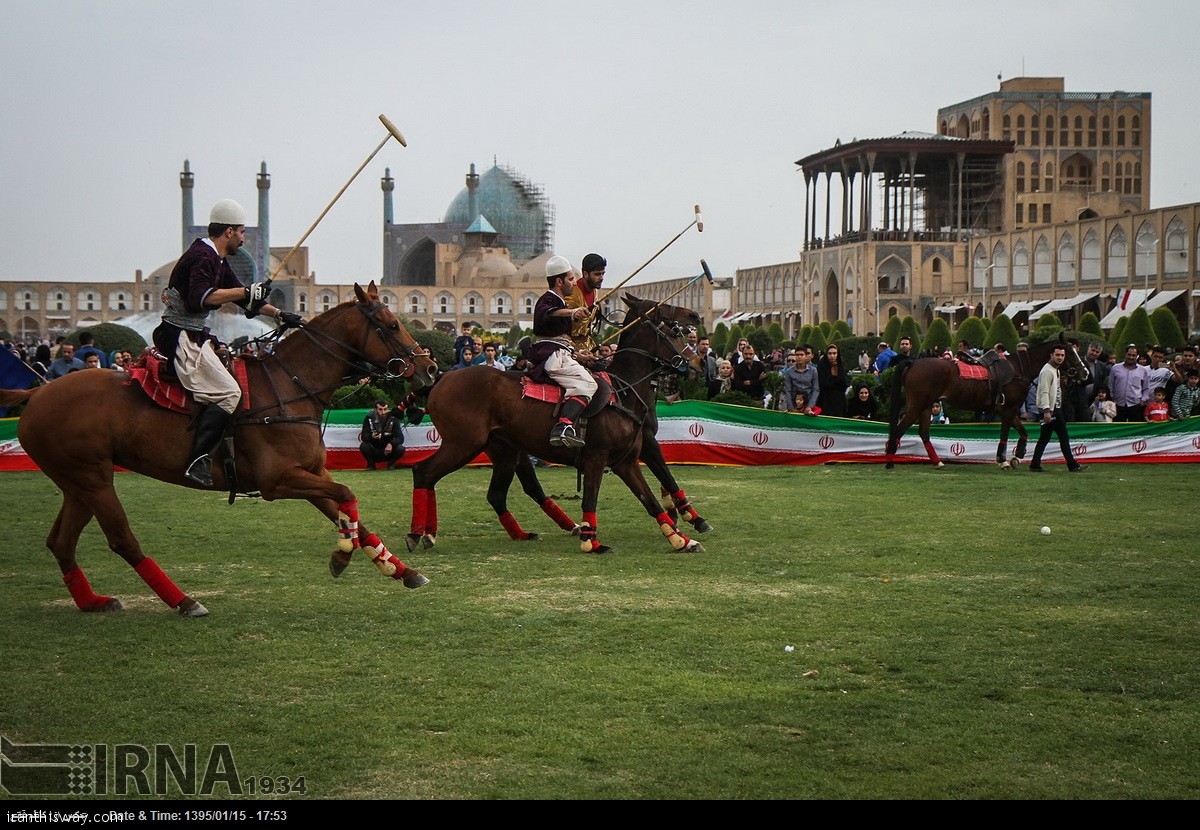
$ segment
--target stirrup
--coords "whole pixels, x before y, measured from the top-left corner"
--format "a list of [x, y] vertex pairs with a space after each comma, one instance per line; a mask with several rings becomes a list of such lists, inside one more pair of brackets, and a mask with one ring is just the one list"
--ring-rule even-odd
[[213, 487], [213, 482], [211, 475], [211, 459], [209, 455], [205, 454], [194, 459], [184, 473], [185, 477], [205, 487]]
[[585, 446], [585, 442], [579, 438], [573, 424], [567, 423], [559, 423], [552, 429], [549, 442], [552, 446], [577, 448]]

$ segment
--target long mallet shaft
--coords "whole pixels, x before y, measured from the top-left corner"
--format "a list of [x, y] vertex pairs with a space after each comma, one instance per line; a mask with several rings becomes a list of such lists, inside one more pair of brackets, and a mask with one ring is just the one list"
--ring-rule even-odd
[[609, 342], [634, 325], [647, 319], [650, 314], [685, 290], [702, 277], [706, 277], [710, 285], [714, 285], [714, 277], [705, 260], [701, 258], [702, 273], [692, 278], [671, 295], [658, 303], [631, 322], [615, 332], [603, 341], [605, 343]]
[[653, 261], [692, 227], [696, 226], [699, 232], [703, 232], [703, 223], [699, 204], [694, 206], [694, 219], [681, 231], [636, 270], [602, 296], [595, 304], [596, 309], [608, 298]]
[[379, 114], [379, 119], [387, 129], [388, 133], [377, 146], [350, 177], [299, 240], [281, 261], [269, 278], [273, 280], [282, 271], [290, 259], [304, 243], [312, 232], [354, 180], [382, 149], [389, 140], [394, 137], [402, 146], [408, 146], [405, 138], [392, 122], [385, 115]]

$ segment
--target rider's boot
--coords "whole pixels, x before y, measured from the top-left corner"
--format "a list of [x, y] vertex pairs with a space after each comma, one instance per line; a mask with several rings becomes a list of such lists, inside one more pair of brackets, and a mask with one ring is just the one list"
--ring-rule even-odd
[[581, 415], [589, 400], [578, 396], [574, 396], [564, 401], [561, 408], [558, 423], [552, 428], [548, 442], [553, 446], [578, 448], [584, 446], [585, 442], [579, 437], [573, 422]]
[[219, 443], [232, 416], [218, 405], [207, 405], [201, 412], [196, 422], [191, 456], [192, 460], [185, 471], [185, 477], [205, 487], [210, 487], [214, 484], [211, 475], [211, 453]]

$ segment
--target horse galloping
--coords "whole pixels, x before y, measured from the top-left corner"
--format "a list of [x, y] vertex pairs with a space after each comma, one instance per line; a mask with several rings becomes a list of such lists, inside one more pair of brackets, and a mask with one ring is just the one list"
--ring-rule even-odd
[[[894, 374], [889, 404], [889, 434], [885, 449], [887, 470], [893, 468], [895, 455], [902, 437], [909, 427], [919, 422], [919, 435], [931, 461], [938, 469], [944, 466], [930, 440], [931, 405], [940, 398], [956, 406], [977, 411], [1000, 412], [1000, 436], [995, 460], [1005, 470], [1023, 460], [1029, 436], [1018, 414], [1033, 380], [1048, 361], [1051, 351], [1060, 345], [1066, 347], [1067, 359], [1062, 370], [1071, 382], [1085, 382], [1089, 372], [1078, 352], [1067, 343], [1060, 333], [1059, 338], [1033, 346], [1026, 353], [1018, 352], [1011, 362], [1014, 376], [1000, 387], [1001, 401], [997, 401], [996, 391], [990, 380], [962, 377], [957, 361], [932, 357], [909, 361]], [[1010, 462], [1006, 457], [1009, 431], [1015, 427], [1019, 437]], [[901, 412], [901, 391], [906, 402], [905, 410]]]
[[[356, 299], [331, 308], [278, 341], [269, 355], [245, 360], [250, 410], [238, 409], [232, 424], [236, 489], [244, 493], [259, 492], [264, 499], [306, 499], [338, 527], [339, 541], [329, 567], [336, 578], [348, 564], [354, 551], [363, 549], [382, 573], [416, 589], [429, 580], [396, 558], [359, 519], [357, 500], [350, 489], [333, 481], [326, 469], [321, 420], [334, 392], [343, 382], [366, 374], [409, 377], [416, 388], [431, 383], [437, 366], [382, 302], [373, 281], [366, 290], [355, 284]], [[32, 390], [0, 390], [0, 405], [28, 404], [18, 422], [18, 438], [24, 450], [62, 491], [63, 504], [45, 542], [57, 561], [75, 605], [84, 611], [121, 611], [120, 599], [95, 594], [76, 560], [76, 545], [85, 526], [96, 517], [111, 549], [124, 559], [168, 606], [191, 618], [208, 614], [203, 605], [183, 592], [142, 550], [114, 488], [114, 465], [169, 483], [207, 490], [182, 475], [192, 443], [187, 433], [190, 417], [157, 405], [123, 372], [79, 371]], [[62, 412], [88, 411], [87, 429], [62, 430]], [[222, 463], [213, 466], [213, 490], [233, 489]]]
[[[654, 382], [663, 366], [697, 368], [698, 359], [685, 343], [687, 328], [699, 325], [699, 317], [689, 309], [642, 300], [627, 294], [626, 330], [622, 333], [609, 371], [619, 403], [606, 405], [587, 419], [586, 446], [577, 449], [550, 446], [548, 436], [555, 419], [555, 406], [522, 396], [521, 379], [514, 374], [498, 372], [482, 367], [469, 367], [444, 374], [429, 394], [427, 411], [441, 436], [441, 446], [434, 454], [414, 467], [413, 516], [407, 545], [411, 551], [419, 544], [432, 548], [437, 534], [436, 484], [441, 478], [462, 467], [485, 451], [493, 464], [488, 499], [512, 539], [532, 539], [507, 509], [506, 496], [515, 472], [527, 493], [561, 528], [578, 534], [583, 553], [608, 553], [613, 549], [599, 542], [596, 509], [604, 470], [609, 467], [625, 482], [675, 550], [698, 552], [704, 548], [681, 533], [646, 482], [639, 465], [647, 420], [655, 404]], [[582, 522], [577, 525], [540, 489], [529, 455], [582, 469], [583, 478]]]

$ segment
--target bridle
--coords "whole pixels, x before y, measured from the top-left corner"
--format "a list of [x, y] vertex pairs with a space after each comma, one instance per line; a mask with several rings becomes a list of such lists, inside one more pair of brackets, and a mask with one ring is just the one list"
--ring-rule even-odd
[[[289, 398], [283, 398], [275, 386], [275, 378], [269, 370], [265, 373], [275, 392], [276, 402], [259, 407], [245, 413], [244, 422], [266, 423], [284, 421], [318, 422], [311, 418], [285, 415], [285, 404], [307, 399], [314, 401], [323, 411], [329, 408], [332, 398], [325, 397], [349, 379], [368, 377], [390, 380], [412, 377], [416, 370], [415, 359], [430, 354], [417, 342], [407, 346], [380, 316], [387, 306], [380, 301], [367, 305], [357, 301], [353, 307], [366, 318], [361, 345], [357, 347], [307, 323], [302, 323], [297, 328], [311, 343], [335, 361], [349, 368], [336, 383], [317, 389], [309, 388], [278, 352], [272, 351], [263, 357], [263, 362], [272, 361], [278, 364], [302, 393]], [[373, 331], [391, 355], [386, 364], [381, 365], [367, 357], [367, 348]], [[284, 330], [278, 329], [254, 342], [274, 342], [282, 337]], [[279, 408], [280, 416], [252, 419], [255, 414]], [[350, 309], [344, 309], [338, 315], [347, 313]]]

